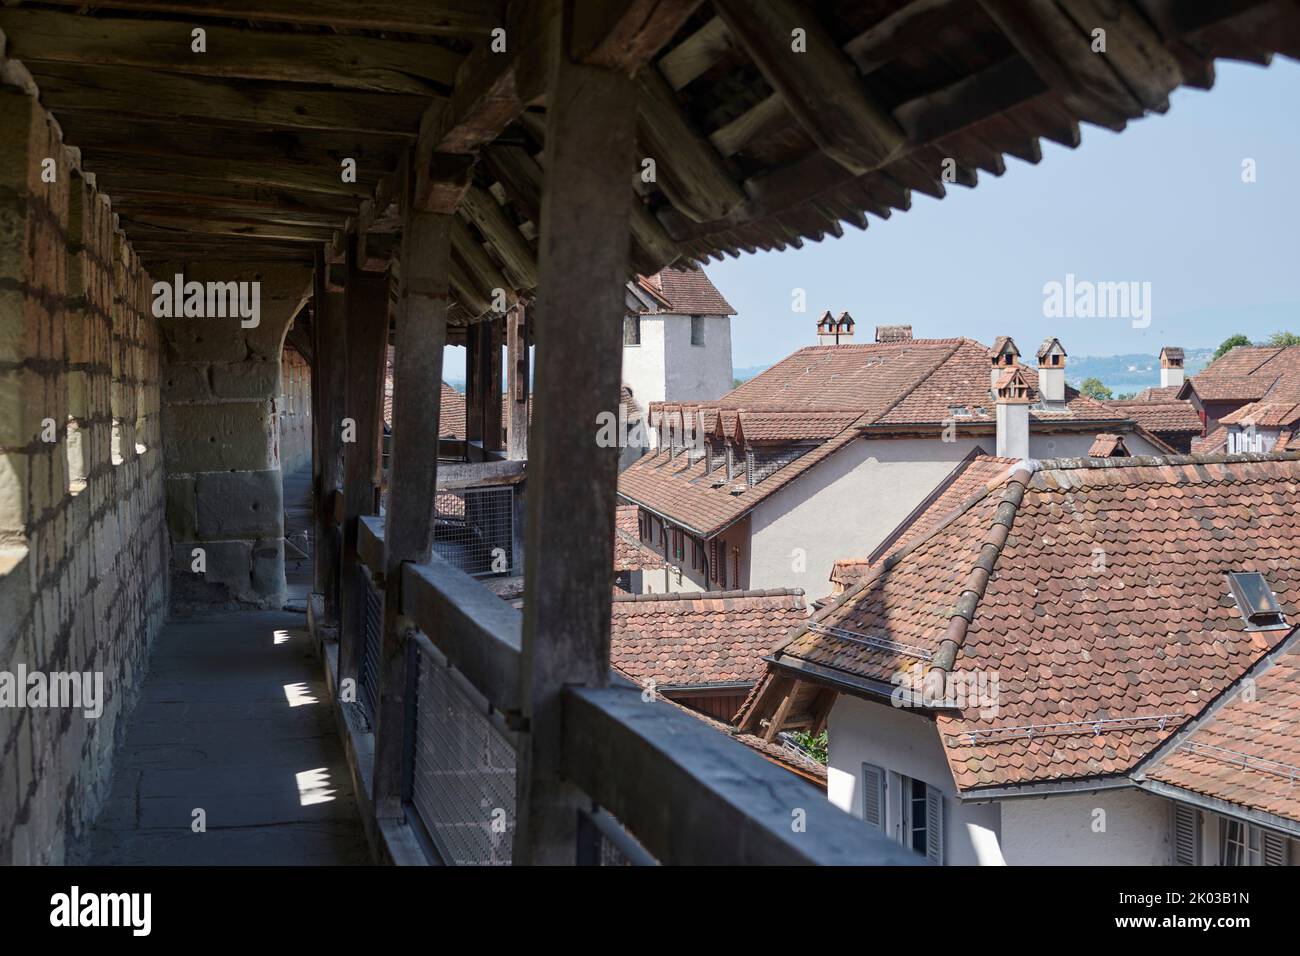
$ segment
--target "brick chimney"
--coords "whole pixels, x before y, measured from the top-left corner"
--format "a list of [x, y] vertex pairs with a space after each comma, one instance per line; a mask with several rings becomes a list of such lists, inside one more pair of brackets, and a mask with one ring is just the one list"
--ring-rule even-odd
[[881, 325], [876, 327], [875, 338], [876, 343], [887, 343], [909, 341], [913, 340], [912, 325]]
[[843, 344], [852, 341], [854, 333], [854, 321], [847, 311], [842, 312], [838, 319], [832, 318], [830, 311], [825, 311], [817, 324], [818, 345], [828, 345]]
[[1184, 367], [1185, 357], [1183, 348], [1166, 346], [1160, 351], [1161, 378], [1160, 383], [1162, 388], [1167, 387], [1181, 387], [1184, 381]]
[[995, 341], [993, 346], [988, 352], [991, 362], [991, 375], [990, 380], [991, 388], [995, 387], [1000, 377], [1009, 369], [1016, 366], [1018, 362], [1019, 352], [1013, 340], [1008, 336], [1000, 336]]
[[994, 385], [994, 393], [996, 405], [996, 454], [1000, 457], [1023, 459], [1029, 458], [1029, 414], [1030, 400], [1028, 383], [1019, 367], [1014, 366], [1005, 370]]
[[1041, 399], [1046, 403], [1065, 403], [1065, 375], [1066, 353], [1058, 339], [1053, 337], [1045, 340], [1038, 351], [1038, 386]]

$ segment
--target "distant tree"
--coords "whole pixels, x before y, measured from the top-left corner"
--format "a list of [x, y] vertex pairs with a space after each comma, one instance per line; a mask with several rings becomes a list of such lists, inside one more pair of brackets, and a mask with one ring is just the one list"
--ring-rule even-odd
[[1252, 345], [1250, 341], [1244, 334], [1235, 334], [1222, 342], [1215, 352], [1212, 361], [1218, 359], [1232, 349], [1238, 346], [1247, 346]]
[[1111, 390], [1106, 386], [1096, 377], [1090, 377], [1083, 380], [1080, 386], [1081, 393], [1097, 400], [1111, 400], [1113, 397]]
[[738, 387], [746, 381], [745, 379], [737, 378], [733, 378], [733, 389]]
[[1284, 331], [1279, 331], [1274, 333], [1261, 344], [1270, 347], [1287, 347], [1300, 345], [1300, 336], [1295, 333]]
[[792, 732], [791, 736], [795, 743], [812, 758], [823, 765], [827, 763], [828, 755], [828, 734], [824, 729], [816, 738], [806, 731], [798, 731]]
[[1121, 393], [1115, 396], [1115, 400], [1122, 401], [1134, 400], [1136, 397], [1136, 393], [1129, 392], [1125, 393]]

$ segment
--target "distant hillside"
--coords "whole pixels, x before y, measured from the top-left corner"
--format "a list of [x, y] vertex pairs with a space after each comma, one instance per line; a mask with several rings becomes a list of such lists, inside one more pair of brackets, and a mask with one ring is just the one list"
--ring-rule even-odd
[[[1138, 392], [1144, 388], [1158, 386], [1160, 382], [1160, 371], [1158, 355], [1136, 353], [1111, 356], [1080, 356], [1070, 355], [1067, 360], [1067, 381], [1076, 388], [1085, 378], [1098, 378], [1115, 394]], [[1213, 356], [1213, 349], [1186, 349], [1186, 375], [1194, 374], [1204, 368]]]
[[737, 384], [742, 383], [760, 374], [770, 368], [771, 364], [754, 366], [742, 368], [733, 368], [733, 378]]

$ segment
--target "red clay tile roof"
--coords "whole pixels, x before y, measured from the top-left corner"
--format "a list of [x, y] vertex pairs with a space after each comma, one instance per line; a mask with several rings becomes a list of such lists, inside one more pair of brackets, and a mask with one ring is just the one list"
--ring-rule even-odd
[[670, 266], [651, 276], [638, 277], [638, 283], [667, 304], [663, 309], [643, 310], [643, 314], [662, 312], [677, 314], [712, 315], [736, 315], [735, 311], [714, 286], [702, 269], [679, 266]]
[[[642, 458], [619, 475], [619, 494], [705, 537], [715, 536], [766, 498], [854, 440], [862, 429], [890, 432], [923, 426], [937, 431], [948, 421], [989, 427], [995, 420], [995, 408], [989, 396], [990, 368], [987, 348], [971, 339], [955, 338], [805, 347], [716, 401], [700, 405], [656, 404], [650, 414], [652, 428], [663, 417], [703, 410], [707, 421], [715, 413], [724, 436], [734, 438], [738, 421], [747, 438], [746, 415], [776, 412], [788, 419], [796, 412], [807, 416], [806, 432], [831, 430], [826, 425], [838, 414], [849, 424], [822, 444], [749, 488], [743, 480], [714, 487], [719, 471], [705, 475], [705, 460], [680, 455], [670, 461], [666, 450]], [[1104, 424], [1111, 431], [1131, 429], [1127, 416], [1067, 387], [1065, 403], [1051, 408], [1030, 406], [1031, 421], [1040, 429]], [[1030, 400], [1038, 403], [1037, 372], [1021, 365], [1019, 370], [1030, 387]], [[785, 426], [788, 435], [800, 430]]]
[[777, 589], [765, 591], [702, 592], [634, 595], [616, 594], [612, 607], [611, 632], [611, 665], [639, 684], [651, 679], [660, 687], [755, 681], [763, 671], [762, 655], [782, 636], [807, 617], [807, 606], [800, 589]]
[[980, 454], [963, 460], [948, 478], [948, 484], [940, 487], [938, 496], [925, 502], [902, 522], [878, 548], [875, 555], [862, 558], [837, 560], [832, 570], [830, 580], [835, 584], [837, 593], [860, 578], [882, 558], [902, 549], [932, 531], [944, 519], [963, 508], [966, 502], [974, 496], [986, 494], [988, 487], [1000, 484], [1020, 460]]
[[1178, 400], [1138, 400], [1106, 401], [1106, 406], [1130, 418], [1146, 429], [1158, 435], [1170, 433], [1181, 434], [1200, 433], [1203, 427], [1199, 415], [1190, 401]]
[[1258, 401], [1244, 406], [1219, 419], [1221, 424], [1252, 424], [1258, 428], [1278, 428], [1292, 425], [1300, 421], [1300, 401]]
[[1091, 457], [1107, 458], [1114, 457], [1128, 457], [1128, 450], [1124, 444], [1122, 436], [1115, 434], [1103, 433], [1097, 435], [1087, 454]]
[[1253, 676], [1250, 695], [1238, 688], [1228, 695], [1194, 725], [1191, 733], [1177, 741], [1145, 770], [1146, 777], [1181, 789], [1300, 822], [1300, 651], [1294, 645], [1269, 665], [1261, 667]]
[[1267, 398], [1274, 401], [1300, 402], [1300, 346], [1282, 347], [1241, 346], [1233, 349], [1186, 382], [1179, 394], [1185, 397], [1194, 392], [1203, 401], [1231, 401], [1248, 402]]
[[1291, 624], [1300, 619], [1300, 455], [1059, 460], [1017, 473], [886, 560], [777, 648], [777, 656], [888, 686], [894, 675], [914, 667], [999, 676], [997, 715], [981, 714], [978, 708], [940, 712], [936, 718], [955, 782], [963, 790], [1125, 774], [1288, 634], [1286, 630], [1247, 632], [1226, 584], [1225, 572], [1255, 570], [1264, 574]]
[[1228, 429], [1224, 426], [1220, 426], [1203, 438], [1193, 439], [1190, 451], [1194, 454], [1218, 454], [1225, 451], [1227, 442]]
[[[1182, 386], [1164, 386], [1162, 387], [1149, 387], [1138, 393], [1131, 401], [1144, 402], [1152, 402], [1171, 401], [1177, 398]], [[1118, 402], [1107, 402], [1108, 405], [1122, 404]]]
[[639, 509], [636, 505], [619, 505], [616, 512], [616, 523], [614, 561], [614, 571], [619, 572], [662, 568], [667, 565], [662, 556], [641, 541], [638, 517]]

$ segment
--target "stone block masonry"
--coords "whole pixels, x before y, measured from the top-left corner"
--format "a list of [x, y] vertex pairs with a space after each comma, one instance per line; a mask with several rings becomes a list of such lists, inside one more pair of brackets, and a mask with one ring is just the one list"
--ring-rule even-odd
[[97, 813], [107, 794], [115, 745], [136, 698], [151, 644], [165, 616], [168, 599], [160, 422], [158, 329], [148, 313], [150, 278], [118, 229], [107, 199], [99, 195], [29, 86], [0, 85], [0, 672], [102, 673], [105, 691], [102, 716], [89, 720], [80, 709], [0, 706], [0, 864], [59, 863]]
[[158, 318], [162, 339], [162, 419], [166, 474], [166, 514], [171, 543], [171, 604], [173, 615], [217, 607], [280, 607], [284, 604], [282, 466], [285, 393], [283, 343], [293, 318], [311, 291], [311, 269], [292, 265], [198, 260], [169, 262], [153, 268], [158, 280], [174, 285], [177, 274], [187, 283], [258, 283], [260, 295], [259, 323], [246, 329], [237, 315]]

